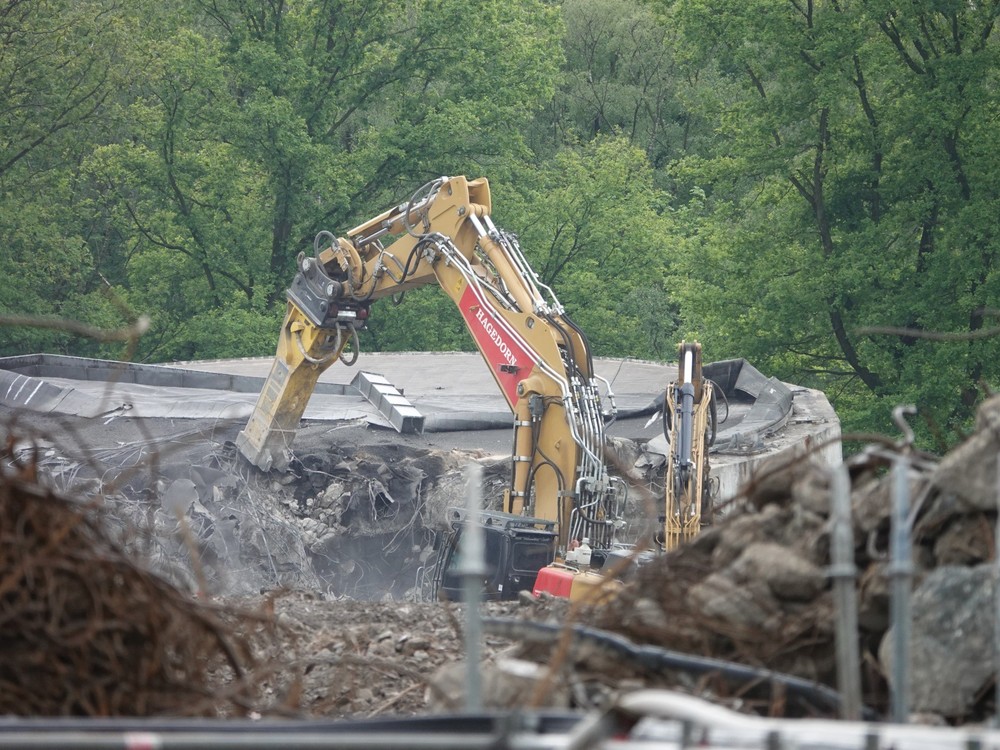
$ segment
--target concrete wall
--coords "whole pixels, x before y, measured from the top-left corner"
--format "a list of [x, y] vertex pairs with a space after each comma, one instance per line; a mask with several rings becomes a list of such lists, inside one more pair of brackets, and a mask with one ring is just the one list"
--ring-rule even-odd
[[843, 462], [840, 421], [825, 395], [819, 391], [793, 386], [792, 410], [783, 428], [764, 439], [764, 448], [755, 452], [711, 454], [709, 466], [716, 508], [735, 498], [761, 464], [776, 457], [793, 461], [798, 457], [805, 461], [812, 460], [830, 468]]

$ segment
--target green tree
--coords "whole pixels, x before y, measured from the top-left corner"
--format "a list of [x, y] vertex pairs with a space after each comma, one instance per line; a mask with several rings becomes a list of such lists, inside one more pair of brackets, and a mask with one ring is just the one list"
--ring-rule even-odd
[[589, 141], [600, 135], [619, 135], [645, 151], [655, 169], [659, 169], [680, 155], [688, 152], [711, 131], [683, 103], [683, 92], [690, 88], [685, 69], [675, 57], [676, 33], [669, 24], [660, 23], [650, 6], [636, 0], [565, 0], [561, 6], [566, 30], [563, 40], [565, 59], [561, 84], [550, 104], [538, 117], [533, 145], [540, 153], [548, 155], [564, 145]]
[[[189, 336], [189, 323], [201, 315], [224, 316], [235, 305], [270, 320], [266, 293], [257, 295], [258, 285], [268, 290], [272, 282], [267, 270], [266, 237], [269, 230], [266, 213], [259, 208], [268, 200], [267, 173], [236, 145], [226, 142], [227, 124], [232, 119], [227, 82], [221, 70], [218, 43], [181, 28], [171, 38], [151, 47], [152, 57], [136, 96], [127, 109], [128, 139], [96, 148], [86, 164], [96, 204], [106, 207], [112, 224], [129, 245], [122, 282], [134, 303], [153, 314], [153, 329], [143, 342], [144, 357], [183, 358], [213, 355]], [[241, 354], [253, 354], [247, 338]]]
[[719, 118], [731, 150], [675, 166], [681, 178], [704, 186], [708, 198], [701, 210], [688, 212], [690, 236], [697, 237], [698, 252], [687, 255], [677, 280], [685, 319], [704, 321], [709, 345], [731, 354], [754, 354], [777, 375], [828, 389], [849, 426], [886, 428], [893, 404], [914, 400], [941, 425], [958, 426], [970, 417], [980, 378], [996, 379], [996, 340], [937, 343], [914, 336], [900, 338], [866, 333], [867, 328], [883, 325], [972, 333], [983, 327], [983, 309], [996, 295], [994, 212], [997, 194], [994, 166], [997, 136], [986, 126], [996, 105], [996, 44], [992, 8], [980, 5], [915, 2], [903, 7], [891, 3], [721, 2], [681, 1], [665, 6], [680, 27], [693, 66], [712, 66], [730, 82], [731, 99]]
[[[236, 92], [237, 112], [231, 130], [244, 149], [269, 170], [272, 199], [271, 272], [286, 276], [298, 251], [310, 248], [314, 234], [322, 228], [338, 233], [346, 220], [363, 219], [439, 173], [463, 173], [478, 161], [508, 157], [507, 153], [524, 153], [518, 126], [551, 91], [557, 61], [552, 51], [558, 28], [555, 11], [537, 0], [473, 2], [466, 0], [425, 0], [421, 2], [321, 0], [287, 4], [220, 2], [199, 4], [226, 45], [228, 65]], [[275, 287], [271, 295], [281, 297], [281, 288]]]
[[[114, 128], [114, 97], [132, 76], [129, 40], [136, 29], [132, 16], [117, 4], [103, 0], [48, 0], [36, 2], [9, 1], [0, 4], [0, 172], [0, 272], [7, 281], [0, 289], [0, 314], [59, 317], [110, 327], [120, 327], [125, 316], [105, 294], [108, 286], [99, 273], [90, 240], [90, 227], [80, 219], [82, 198], [75, 180], [76, 167], [104, 130]], [[0, 353], [17, 354], [33, 351], [108, 351], [58, 329], [0, 328]]]
[[[643, 150], [630, 144], [625, 137], [596, 139], [580, 149], [566, 148], [513, 187], [498, 189], [498, 219], [519, 235], [523, 250], [542, 282], [551, 287], [570, 315], [586, 333], [596, 354], [655, 358], [669, 356], [674, 346], [668, 340], [676, 324], [665, 278], [678, 250], [671, 238], [671, 215], [665, 211], [666, 196], [654, 186], [652, 170]], [[656, 306], [641, 303], [653, 298], [660, 300]]]
[[212, 356], [188, 325], [193, 316], [238, 309], [269, 320], [281, 308], [298, 252], [312, 252], [312, 238], [321, 228], [340, 234], [440, 173], [478, 172], [482, 162], [505, 162], [526, 154], [519, 127], [551, 93], [558, 62], [558, 17], [554, 9], [539, 0], [472, 2], [465, 0], [382, 1], [308, 0], [284, 3], [193, 0], [185, 5], [193, 20], [157, 44], [155, 60], [129, 110], [129, 136], [98, 150], [87, 165], [101, 200], [127, 252], [127, 284], [133, 298], [159, 311], [153, 334], [145, 341], [145, 356], [157, 358]]

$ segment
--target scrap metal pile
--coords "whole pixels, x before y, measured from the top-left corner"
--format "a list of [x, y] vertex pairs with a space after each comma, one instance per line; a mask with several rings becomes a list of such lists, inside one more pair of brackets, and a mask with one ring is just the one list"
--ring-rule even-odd
[[217, 670], [239, 678], [252, 661], [246, 639], [233, 633], [219, 609], [197, 600], [137, 564], [122, 544], [111, 536], [100, 506], [63, 497], [38, 482], [33, 464], [7, 464], [0, 476], [0, 714], [31, 716], [71, 716], [218, 715], [219, 711], [238, 712], [248, 696], [238, 688], [227, 696], [218, 696], [211, 684]]

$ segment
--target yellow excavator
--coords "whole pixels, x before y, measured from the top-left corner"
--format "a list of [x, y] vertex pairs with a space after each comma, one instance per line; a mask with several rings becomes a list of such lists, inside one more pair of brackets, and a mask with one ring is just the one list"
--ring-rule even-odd
[[702, 349], [700, 343], [682, 341], [678, 347], [678, 379], [667, 386], [662, 414], [664, 431], [670, 447], [665, 476], [665, 514], [663, 547], [670, 550], [689, 540], [712, 521], [713, 509], [709, 486], [709, 449], [714, 442], [717, 428], [717, 404], [713, 382], [702, 376]]
[[616, 412], [609, 383], [596, 375], [586, 338], [528, 264], [515, 236], [494, 225], [488, 180], [445, 176], [427, 183], [407, 200], [337, 237], [326, 231], [317, 235], [312, 256], [299, 254], [298, 271], [287, 293], [287, 308], [274, 361], [251, 418], [236, 440], [240, 453], [263, 471], [287, 467], [295, 432], [320, 375], [337, 361], [354, 365], [359, 354], [358, 331], [364, 327], [374, 301], [436, 283], [456, 305], [514, 416], [512, 469], [502, 511], [484, 512], [476, 519], [461, 519], [442, 552], [437, 585], [447, 596], [457, 595], [457, 580], [452, 573], [462, 523], [472, 520], [484, 527], [487, 571], [484, 584], [488, 597], [509, 598], [533, 586], [539, 570], [585, 541], [596, 562], [614, 546], [627, 493], [626, 483], [610, 475], [604, 459], [606, 423]]

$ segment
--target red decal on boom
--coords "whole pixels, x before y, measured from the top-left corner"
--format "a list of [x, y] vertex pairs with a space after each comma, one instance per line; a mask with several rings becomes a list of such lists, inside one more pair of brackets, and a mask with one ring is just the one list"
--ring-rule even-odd
[[483, 304], [475, 293], [472, 286], [466, 288], [459, 303], [459, 307], [470, 331], [512, 408], [518, 399], [517, 383], [529, 375], [534, 366], [536, 358], [528, 350], [524, 348], [516, 335], [504, 321], [494, 314], [491, 308]]

